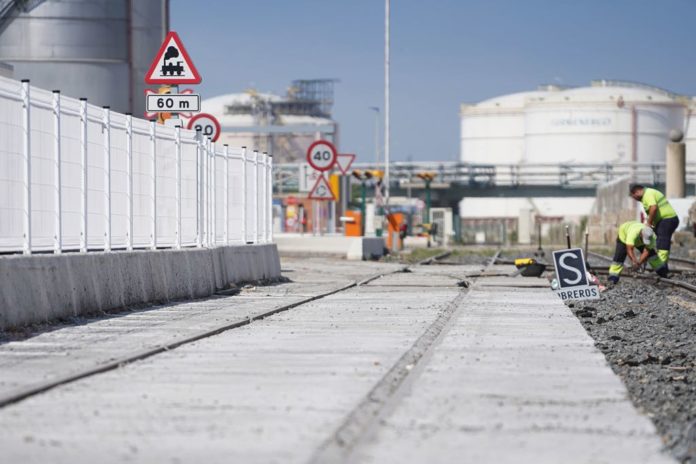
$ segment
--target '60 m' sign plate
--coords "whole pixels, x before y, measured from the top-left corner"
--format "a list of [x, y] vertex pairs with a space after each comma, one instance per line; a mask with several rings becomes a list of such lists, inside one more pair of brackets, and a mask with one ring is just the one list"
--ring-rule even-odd
[[327, 141], [319, 140], [310, 145], [307, 152], [307, 161], [316, 171], [328, 171], [333, 167], [337, 159], [337, 152], [333, 144]]
[[168, 112], [172, 113], [187, 112], [196, 112], [200, 111], [200, 95], [196, 94], [147, 94], [146, 109], [149, 112]]

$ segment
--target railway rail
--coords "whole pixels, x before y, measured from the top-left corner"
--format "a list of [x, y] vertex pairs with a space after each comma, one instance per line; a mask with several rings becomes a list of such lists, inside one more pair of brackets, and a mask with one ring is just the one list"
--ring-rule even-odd
[[198, 341], [218, 335], [228, 331], [246, 326], [252, 323], [338, 293], [368, 284], [384, 276], [401, 272], [408, 272], [410, 266], [428, 265], [448, 257], [452, 251], [447, 251], [438, 255], [424, 259], [413, 265], [386, 273], [378, 273], [361, 280], [352, 282], [335, 289], [317, 294], [289, 304], [280, 306], [265, 312], [218, 326], [168, 343], [164, 343], [147, 349], [136, 351], [114, 358], [107, 362], [83, 369], [24, 387], [4, 395], [0, 394], [0, 409], [48, 391], [89, 377], [108, 372], [126, 365], [152, 357]]

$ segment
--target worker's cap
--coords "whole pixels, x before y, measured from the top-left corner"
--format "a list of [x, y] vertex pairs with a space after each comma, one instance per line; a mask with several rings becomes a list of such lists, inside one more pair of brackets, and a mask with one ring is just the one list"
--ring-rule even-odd
[[648, 227], [644, 227], [641, 232], [641, 236], [642, 240], [645, 244], [649, 243], [654, 234], [653, 230], [652, 229]]

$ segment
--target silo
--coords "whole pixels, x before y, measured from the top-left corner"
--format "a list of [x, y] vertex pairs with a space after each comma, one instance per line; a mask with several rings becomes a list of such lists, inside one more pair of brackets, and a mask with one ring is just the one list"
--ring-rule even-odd
[[660, 162], [664, 160], [667, 135], [671, 129], [681, 129], [684, 125], [684, 105], [668, 94], [643, 86], [630, 87], [626, 85], [605, 85], [601, 81], [590, 87], [585, 87], [554, 93], [530, 103], [525, 110], [525, 141], [526, 163], [586, 163], [590, 164], [644, 162]]
[[524, 155], [524, 135], [525, 125], [524, 109], [528, 100], [539, 94], [539, 92], [523, 92], [507, 95], [484, 101], [475, 105], [461, 105], [461, 161], [466, 163], [479, 164], [516, 164], [523, 161]]
[[144, 110], [143, 89], [144, 70], [155, 56], [168, 27], [168, 0], [36, 0], [16, 3], [1, 20], [5, 28], [0, 30], [0, 61], [5, 61], [14, 67], [14, 77], [18, 79], [29, 78], [34, 85], [48, 89], [60, 89], [65, 95], [88, 98], [91, 103], [110, 106], [116, 111], [133, 113], [140, 116]]

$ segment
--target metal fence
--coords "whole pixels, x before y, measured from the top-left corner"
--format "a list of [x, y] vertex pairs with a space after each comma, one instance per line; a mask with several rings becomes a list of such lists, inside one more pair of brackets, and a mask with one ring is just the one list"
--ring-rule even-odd
[[30, 86], [28, 82], [0, 78], [0, 252], [81, 251], [150, 248], [209, 247], [226, 244], [267, 243], [272, 241], [272, 161], [269, 155], [211, 143], [193, 131], [161, 125], [62, 96], [58, 91], [51, 92]]

